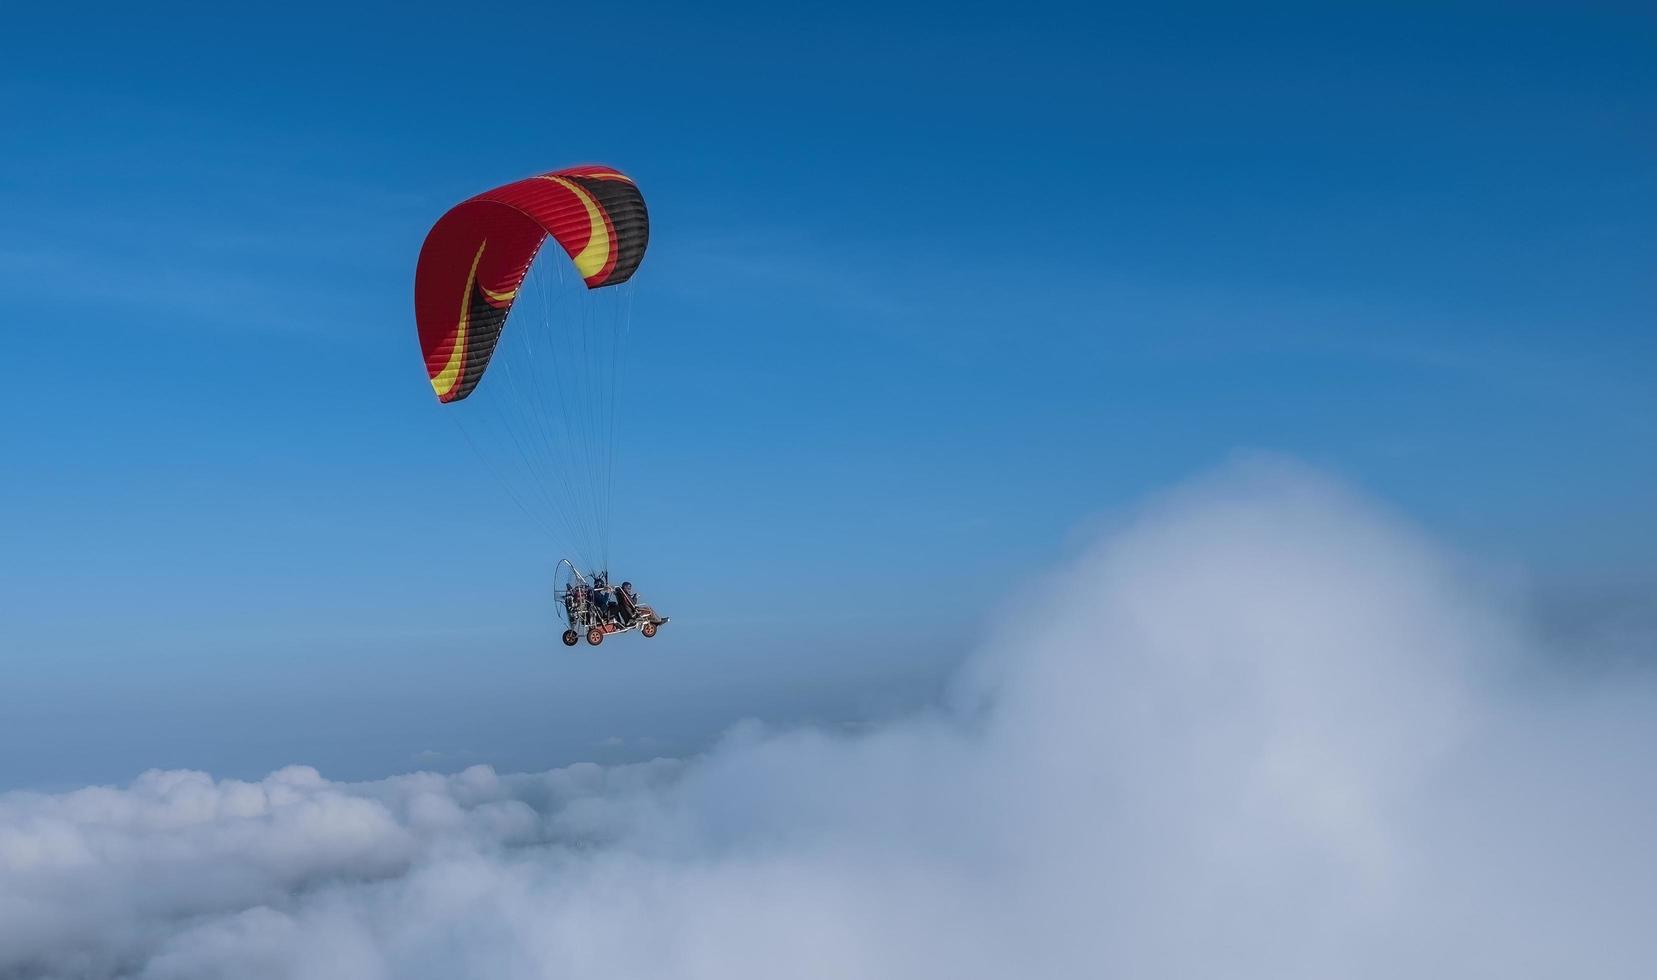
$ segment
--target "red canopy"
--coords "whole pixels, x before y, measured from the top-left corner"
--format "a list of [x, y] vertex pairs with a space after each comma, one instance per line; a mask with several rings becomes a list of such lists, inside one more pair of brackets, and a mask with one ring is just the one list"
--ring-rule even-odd
[[649, 221], [643, 197], [630, 178], [611, 167], [588, 165], [542, 174], [486, 191], [452, 208], [431, 229], [420, 252], [415, 281], [415, 312], [422, 351], [433, 388], [442, 403], [461, 400], [471, 393], [484, 373], [529, 265], [549, 235], [563, 247], [590, 289], [627, 282], [642, 260], [648, 243]]

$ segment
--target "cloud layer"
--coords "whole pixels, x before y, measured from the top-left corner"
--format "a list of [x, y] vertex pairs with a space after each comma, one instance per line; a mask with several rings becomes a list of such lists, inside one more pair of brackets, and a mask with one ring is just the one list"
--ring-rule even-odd
[[1657, 851], [1647, 840], [1657, 783], [1643, 759], [1657, 744], [1657, 694], [1643, 675], [1582, 679], [1533, 665], [1555, 663], [1500, 592], [1414, 531], [1339, 487], [1288, 465], [1253, 462], [1168, 495], [1046, 582], [1010, 585], [990, 636], [937, 711], [855, 733], [739, 726], [702, 758], [502, 776], [487, 767], [346, 785], [294, 766], [251, 784], [190, 772], [148, 772], [127, 787], [0, 795], [0, 977], [278, 978], [629, 977], [1157, 977], [1646, 976], [1657, 959]]

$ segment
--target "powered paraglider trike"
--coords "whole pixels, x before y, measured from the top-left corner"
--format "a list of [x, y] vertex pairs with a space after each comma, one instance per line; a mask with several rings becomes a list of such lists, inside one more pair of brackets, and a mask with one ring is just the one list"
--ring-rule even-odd
[[[618, 425], [618, 382], [624, 375], [632, 305], [629, 283], [644, 257], [649, 240], [649, 217], [642, 194], [630, 177], [609, 166], [587, 165], [539, 174], [483, 192], [451, 208], [433, 225], [421, 249], [413, 286], [420, 348], [433, 392], [481, 461], [530, 519], [573, 557], [559, 563], [557, 598], [565, 623], [564, 644], [600, 644], [606, 635], [634, 630], [651, 637], [666, 619], [639, 605], [629, 586], [612, 588], [607, 581]], [[464, 497], [449, 503], [460, 510], [486, 505]]]

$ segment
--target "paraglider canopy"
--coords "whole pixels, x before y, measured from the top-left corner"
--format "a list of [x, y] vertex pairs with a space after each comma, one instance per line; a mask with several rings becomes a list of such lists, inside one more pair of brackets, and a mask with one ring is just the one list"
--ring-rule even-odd
[[484, 192], [454, 207], [435, 224], [424, 242], [416, 269], [415, 310], [421, 347], [432, 388], [441, 402], [461, 401], [473, 391], [488, 366], [528, 268], [549, 235], [558, 242], [589, 289], [618, 285], [629, 280], [645, 256], [650, 226], [643, 198], [631, 179], [613, 168], [590, 164], [537, 175]]

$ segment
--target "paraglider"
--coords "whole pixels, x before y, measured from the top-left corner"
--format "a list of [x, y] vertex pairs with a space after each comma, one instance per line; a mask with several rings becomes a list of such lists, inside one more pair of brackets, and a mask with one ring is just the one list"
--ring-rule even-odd
[[[640, 602], [630, 583], [611, 588], [608, 577], [619, 380], [624, 376], [631, 309], [630, 282], [648, 246], [649, 220], [643, 196], [631, 178], [610, 166], [588, 165], [544, 173], [485, 191], [451, 208], [433, 225], [422, 246], [415, 273], [415, 313], [422, 356], [433, 392], [478, 456], [529, 518], [574, 554], [559, 563], [558, 608], [567, 626], [562, 641], [572, 647], [583, 634], [595, 646], [607, 635], [636, 629], [648, 638], [667, 620]], [[464, 509], [478, 504], [470, 499], [453, 502]], [[549, 238], [563, 251], [548, 249], [541, 254]]]
[[636, 629], [647, 638], [655, 636], [660, 626], [669, 620], [642, 601], [629, 581], [615, 587], [610, 586], [604, 572], [595, 572], [591, 578], [584, 576], [567, 558], [559, 563], [559, 574], [555, 594], [567, 628], [561, 636], [565, 646], [575, 646], [584, 635], [590, 645], [598, 645], [610, 634], [628, 632]]

